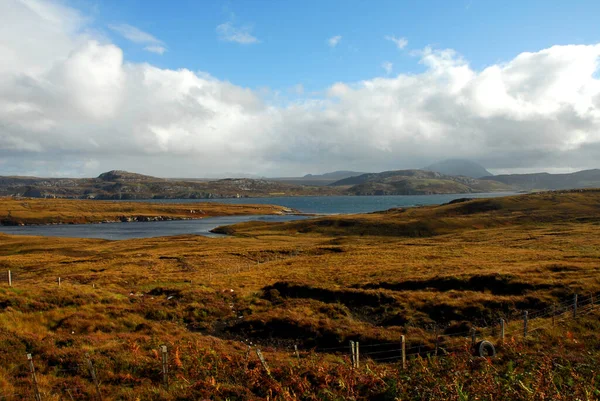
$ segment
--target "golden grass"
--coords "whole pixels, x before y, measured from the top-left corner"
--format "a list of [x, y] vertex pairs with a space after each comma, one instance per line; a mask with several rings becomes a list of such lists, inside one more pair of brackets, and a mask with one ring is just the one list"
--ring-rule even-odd
[[212, 203], [208, 202], [198, 203], [179, 203], [118, 202], [85, 200], [45, 199], [26, 199], [0, 198], [0, 224], [12, 225], [25, 224], [74, 224], [125, 221], [133, 219], [144, 220], [156, 218], [163, 219], [181, 219], [185, 218], [194, 219], [215, 216], [268, 214], [282, 214], [290, 210], [283, 207], [271, 205], [241, 205]]
[[[164, 399], [210, 397], [217, 399], [366, 399], [386, 393], [411, 400], [421, 383], [430, 383], [428, 399], [460, 399], [457, 385], [473, 397], [481, 389], [513, 399], [541, 399], [540, 392], [555, 394], [593, 394], [597, 386], [582, 363], [597, 367], [597, 315], [570, 328], [571, 338], [564, 338], [564, 329], [537, 331], [534, 344], [509, 343], [504, 347], [498, 367], [481, 367], [465, 357], [437, 361], [413, 362], [410, 375], [397, 382], [398, 369], [369, 363], [369, 370], [354, 374], [341, 356], [304, 353], [312, 347], [344, 346], [350, 338], [365, 344], [394, 341], [405, 333], [411, 346], [425, 339], [423, 347], [431, 347], [431, 325], [435, 322], [448, 331], [473, 324], [481, 328], [496, 323], [498, 318], [520, 316], [520, 309], [542, 310], [577, 293], [583, 297], [600, 289], [600, 192], [589, 191], [530, 195], [364, 215], [342, 216], [282, 224], [248, 223], [234, 227], [235, 237], [215, 239], [192, 235], [121, 241], [0, 235], [0, 269], [13, 271], [14, 288], [0, 285], [0, 392], [27, 391], [27, 372], [19, 367], [27, 350], [38, 357], [45, 390], [59, 394], [62, 383], [90, 395], [92, 388], [84, 370], [72, 375], [57, 373], [52, 367], [80, 363], [85, 352], [91, 352], [100, 366], [105, 391], [115, 398], [134, 400], [141, 392], [146, 399]], [[160, 388], [159, 364], [154, 354], [162, 342], [179, 351], [180, 367], [172, 354], [173, 387], [169, 393]], [[266, 378], [254, 356], [247, 359], [241, 340], [248, 338], [261, 345], [274, 370], [274, 379]], [[536, 375], [559, 377], [574, 384], [540, 385]], [[298, 343], [304, 357], [296, 363], [289, 347]], [[552, 364], [553, 358], [576, 367], [566, 372]], [[446, 371], [467, 372], [481, 381], [474, 382], [465, 376], [449, 376]], [[131, 214], [151, 213], [136, 208]], [[523, 389], [519, 382], [539, 396]]]

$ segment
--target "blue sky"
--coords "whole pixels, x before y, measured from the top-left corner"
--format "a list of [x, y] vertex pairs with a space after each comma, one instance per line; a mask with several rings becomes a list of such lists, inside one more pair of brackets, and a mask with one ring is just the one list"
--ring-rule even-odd
[[166, 177], [294, 176], [339, 170], [376, 171], [422, 167], [450, 157], [477, 161], [493, 173], [564, 172], [600, 167], [600, 31], [597, 20], [600, 10], [599, 1], [332, 1], [295, 1], [0, 0], [0, 175], [93, 176], [113, 168]]
[[[189, 1], [108, 0], [93, 2], [79, 0], [72, 3], [94, 16], [94, 26], [106, 32], [124, 50], [126, 59], [133, 61], [148, 61], [165, 68], [185, 68], [207, 72], [220, 79], [253, 88], [267, 87], [283, 90], [301, 83], [307, 91], [318, 91], [336, 82], [353, 82], [386, 74], [381, 63], [392, 62], [392, 74], [423, 71], [423, 67], [411, 52], [428, 46], [454, 49], [470, 62], [473, 68], [481, 69], [491, 64], [507, 61], [524, 51], [535, 51], [555, 45], [600, 42], [598, 23], [600, 1], [560, 1], [556, 0], [502, 1], [459, 0], [455, 1], [294, 1]], [[150, 54], [107, 29], [108, 24], [130, 24], [164, 41], [168, 50], [162, 56]], [[215, 27], [228, 21], [237, 27], [248, 27], [258, 43], [244, 44], [219, 40]], [[408, 44], [402, 51], [384, 36], [406, 37]], [[337, 46], [329, 47], [326, 40], [337, 35], [342, 37]]]

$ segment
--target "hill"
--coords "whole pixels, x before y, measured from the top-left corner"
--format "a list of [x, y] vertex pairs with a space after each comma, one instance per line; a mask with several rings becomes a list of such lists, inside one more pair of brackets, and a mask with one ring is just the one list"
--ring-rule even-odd
[[435, 172], [420, 170], [398, 170], [379, 173], [370, 173], [344, 179], [334, 182], [330, 186], [347, 187], [348, 194], [359, 195], [412, 195], [458, 193], [495, 192], [502, 191], [511, 191], [510, 186], [490, 180], [477, 180], [469, 177], [459, 176], [449, 176]]
[[450, 159], [435, 163], [424, 168], [422, 170], [432, 171], [453, 176], [464, 176], [474, 178], [488, 177], [493, 175], [479, 164], [472, 161], [461, 159]]
[[98, 178], [78, 178], [0, 177], [0, 196], [18, 196], [38, 198], [102, 199], [197, 199], [247, 197], [286, 196], [309, 195], [333, 195], [341, 192], [333, 188], [288, 184], [271, 180], [243, 178], [200, 181], [196, 180], [170, 180], [117, 170], [99, 174]]
[[580, 188], [595, 188], [600, 187], [600, 169], [592, 169], [590, 170], [584, 170], [572, 173], [560, 174], [540, 173], [522, 174], [499, 175], [488, 177], [483, 177], [482, 180], [491, 180], [503, 183], [514, 187], [521, 190], [556, 190]]

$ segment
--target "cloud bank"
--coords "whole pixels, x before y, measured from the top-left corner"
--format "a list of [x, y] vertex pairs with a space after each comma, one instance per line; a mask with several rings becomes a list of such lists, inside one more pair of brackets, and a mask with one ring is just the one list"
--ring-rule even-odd
[[207, 74], [184, 69], [170, 70], [124, 61], [122, 50], [107, 40], [85, 32], [86, 17], [56, 2], [7, 0], [0, 3], [0, 13], [8, 23], [0, 25], [0, 175], [17, 174], [88, 176], [116, 168], [163, 176], [206, 176], [228, 171], [280, 176], [345, 169], [372, 171], [423, 166], [440, 159], [462, 157], [477, 160], [492, 170], [533, 169], [568, 169], [597, 167], [600, 159], [600, 81], [598, 75], [600, 45], [556, 46], [536, 52], [519, 54], [511, 60], [476, 71], [454, 50], [425, 49], [418, 54], [423, 72], [331, 85], [320, 98], [305, 97], [286, 105], [268, 103], [261, 92], [216, 79]]

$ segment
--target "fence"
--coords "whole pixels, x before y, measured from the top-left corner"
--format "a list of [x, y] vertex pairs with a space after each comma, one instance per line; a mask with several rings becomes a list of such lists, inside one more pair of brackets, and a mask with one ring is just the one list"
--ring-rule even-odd
[[[346, 345], [341, 344], [337, 347], [299, 349], [296, 344], [290, 352], [290, 356], [298, 359], [310, 354], [326, 353], [347, 356], [352, 368], [359, 369], [362, 363], [399, 363], [401, 368], [406, 369], [408, 361], [417, 357], [450, 356], [459, 352], [473, 352], [473, 347], [479, 339], [496, 340], [501, 343], [509, 337], [526, 339], [532, 337], [535, 332], [561, 324], [568, 320], [593, 313], [600, 292], [583, 297], [576, 295], [571, 298], [542, 309], [531, 311], [521, 311], [500, 319], [497, 324], [486, 327], [474, 327], [458, 333], [442, 333], [442, 325], [435, 325], [432, 332], [427, 332], [418, 338], [408, 338], [403, 334], [397, 342], [375, 343], [361, 344], [357, 341], [351, 341]], [[54, 373], [66, 373], [87, 375], [95, 390], [93, 394], [83, 394], [68, 388], [64, 388], [62, 396], [67, 396], [71, 401], [79, 398], [102, 400], [101, 381], [101, 372], [97, 372], [91, 357], [86, 354], [85, 360], [72, 363], [68, 368], [53, 369]], [[28, 394], [15, 393], [5, 394], [0, 393], [0, 400], [29, 397], [39, 401], [50, 394], [43, 393], [39, 388], [36, 372], [35, 355], [27, 354], [23, 356], [23, 363], [15, 366], [12, 370], [27, 369], [30, 375], [32, 393]], [[160, 373], [161, 382], [165, 389], [169, 390], [169, 365], [170, 357], [168, 347], [164, 345], [160, 347], [160, 358], [156, 368]], [[246, 349], [245, 356], [248, 360], [254, 353], [265, 374], [270, 377], [271, 373], [267, 359], [259, 348], [251, 343], [244, 343]]]

